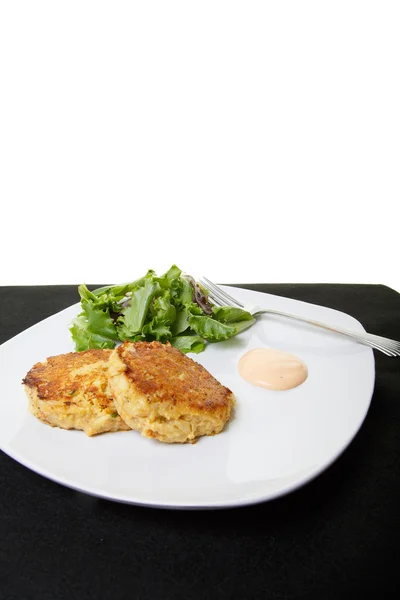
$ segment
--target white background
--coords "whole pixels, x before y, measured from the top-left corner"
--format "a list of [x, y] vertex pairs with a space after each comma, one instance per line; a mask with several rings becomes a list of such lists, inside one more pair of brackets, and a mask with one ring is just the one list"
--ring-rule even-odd
[[1, 205], [0, 284], [103, 283], [124, 281], [138, 277], [150, 267], [161, 273], [174, 262], [195, 275], [203, 274], [220, 282], [342, 282], [383, 283], [400, 291], [400, 269], [398, 263], [398, 212], [400, 181], [400, 1], [214, 1], [112, 2], [16, 0], [0, 3], [0, 199]]

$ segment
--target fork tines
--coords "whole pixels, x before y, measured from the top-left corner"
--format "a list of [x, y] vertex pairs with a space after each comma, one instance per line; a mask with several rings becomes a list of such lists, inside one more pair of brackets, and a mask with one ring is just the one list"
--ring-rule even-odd
[[199, 278], [199, 282], [204, 289], [208, 292], [209, 297], [216, 305], [221, 306], [232, 306], [244, 309], [244, 305], [239, 302], [204, 276]]

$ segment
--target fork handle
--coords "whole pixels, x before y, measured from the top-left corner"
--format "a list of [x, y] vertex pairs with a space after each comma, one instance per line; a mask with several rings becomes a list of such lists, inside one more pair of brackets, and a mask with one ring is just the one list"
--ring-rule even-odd
[[297, 315], [272, 309], [266, 309], [264, 310], [258, 310], [252, 314], [255, 317], [264, 314], [274, 314], [303, 322], [337, 333], [353, 338], [361, 343], [379, 350], [389, 356], [394, 356], [398, 355], [398, 342], [379, 336], [365, 332], [356, 332], [324, 323]]

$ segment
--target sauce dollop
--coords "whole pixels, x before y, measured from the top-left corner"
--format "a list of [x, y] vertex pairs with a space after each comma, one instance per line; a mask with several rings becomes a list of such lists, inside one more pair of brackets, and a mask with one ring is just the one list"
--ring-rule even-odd
[[307, 379], [308, 373], [307, 365], [300, 359], [294, 355], [277, 350], [262, 348], [256, 348], [245, 353], [239, 360], [238, 369], [239, 373], [245, 380], [254, 385], [268, 389], [281, 391], [291, 389], [300, 385]]

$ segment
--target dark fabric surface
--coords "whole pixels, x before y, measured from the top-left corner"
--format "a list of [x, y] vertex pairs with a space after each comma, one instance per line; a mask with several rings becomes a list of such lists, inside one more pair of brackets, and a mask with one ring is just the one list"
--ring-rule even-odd
[[[318, 478], [294, 493], [271, 502], [243, 508], [214, 511], [168, 511], [116, 504], [72, 491], [37, 475], [0, 452], [0, 599], [38, 599], [42, 600], [127, 598], [142, 599], [208, 598], [235, 599], [352, 599], [358, 594], [363, 598], [394, 598], [399, 591], [400, 475], [399, 438], [400, 408], [400, 359], [390, 359], [376, 352], [376, 386], [370, 410], [358, 435], [341, 457]], [[360, 320], [368, 331], [400, 339], [400, 295], [385, 286], [349, 285], [249, 285], [241, 286], [328, 306], [348, 313]], [[76, 286], [48, 286], [44, 287], [0, 287], [0, 343], [33, 324], [77, 301]]]

